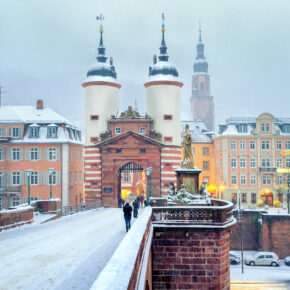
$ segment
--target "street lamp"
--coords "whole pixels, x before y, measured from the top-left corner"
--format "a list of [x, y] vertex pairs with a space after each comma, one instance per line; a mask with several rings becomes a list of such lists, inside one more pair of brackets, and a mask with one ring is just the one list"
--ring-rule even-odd
[[148, 204], [150, 203], [151, 193], [151, 179], [152, 167], [149, 167], [145, 169], [147, 178], [147, 196]]
[[54, 169], [53, 168], [49, 168], [48, 170], [49, 174], [50, 189], [50, 199], [52, 199], [52, 175], [54, 171]]
[[28, 184], [28, 205], [30, 205], [30, 182], [32, 170], [27, 170], [26, 173]]

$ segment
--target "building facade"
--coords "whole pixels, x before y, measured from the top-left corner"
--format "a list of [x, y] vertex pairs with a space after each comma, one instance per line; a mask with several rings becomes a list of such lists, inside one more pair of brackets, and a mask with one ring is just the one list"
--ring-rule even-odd
[[213, 98], [210, 92], [210, 77], [208, 73], [208, 64], [205, 58], [204, 53], [204, 45], [202, 41], [201, 34], [201, 29], [199, 32], [199, 40], [197, 44], [197, 54], [195, 62], [193, 67], [194, 73], [192, 77], [192, 95], [190, 100], [192, 116], [194, 120], [201, 120], [209, 131], [214, 131], [214, 105]]
[[241, 192], [241, 203], [247, 205], [254, 205], [259, 199], [263, 200], [264, 204], [273, 205], [274, 200], [278, 200], [286, 205], [287, 199], [287, 187], [288, 181], [287, 175], [290, 164], [290, 156], [287, 152], [290, 148], [290, 118], [276, 118], [272, 115], [268, 113], [264, 113], [255, 118], [228, 118], [224, 124], [219, 125], [219, 130], [218, 134], [214, 139], [216, 166], [216, 179], [217, 183], [224, 182], [225, 188], [222, 196], [224, 199], [236, 202], [238, 198], [238, 192]]
[[[27, 172], [31, 170], [30, 183], [30, 192], [31, 200], [46, 199], [50, 198], [50, 183], [52, 186], [52, 196], [61, 199], [63, 205], [71, 205], [83, 200], [83, 147], [81, 137], [81, 131], [67, 120], [49, 108], [44, 107], [43, 101], [38, 99], [36, 107], [28, 106], [2, 106], [0, 109], [0, 209], [6, 209], [27, 202], [28, 198], [28, 181]], [[53, 172], [50, 180], [49, 168], [53, 168]]]
[[121, 195], [122, 173], [143, 171], [147, 168], [151, 168], [150, 183], [150, 189], [152, 196], [158, 197], [166, 195], [169, 187], [169, 182], [175, 180], [175, 169], [180, 165], [181, 155], [180, 141], [181, 131], [181, 108], [181, 89], [183, 85], [180, 81], [175, 66], [168, 61], [167, 48], [165, 41], [165, 28], [163, 22], [162, 29], [162, 37], [159, 56], [153, 58], [153, 64], [149, 69], [149, 77], [144, 85], [146, 89], [146, 115], [142, 116], [130, 107], [125, 112], [118, 114], [119, 90], [121, 86], [117, 80], [116, 72], [111, 58], [109, 62], [106, 56], [103, 38], [103, 28], [100, 29], [100, 42], [98, 50], [97, 62], [88, 70], [86, 81], [82, 84], [85, 90], [85, 110], [86, 117], [85, 132], [86, 136], [85, 143], [85, 181], [86, 199], [92, 200], [101, 199], [105, 206], [117, 206]]

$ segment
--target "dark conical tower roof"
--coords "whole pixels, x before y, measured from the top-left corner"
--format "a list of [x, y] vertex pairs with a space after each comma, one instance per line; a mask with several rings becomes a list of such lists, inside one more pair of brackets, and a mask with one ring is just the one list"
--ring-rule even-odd
[[204, 45], [202, 41], [201, 32], [201, 28], [199, 28], [199, 39], [197, 45], [197, 54], [195, 62], [193, 67], [194, 73], [208, 73], [208, 64], [205, 58], [204, 53]]
[[106, 50], [103, 40], [103, 27], [101, 23], [100, 30], [100, 40], [98, 48], [97, 62], [90, 67], [87, 74], [87, 77], [109, 77], [114, 79], [118, 78], [116, 73], [115, 68], [113, 65], [112, 58], [109, 63], [105, 52]]
[[178, 77], [178, 73], [177, 70], [173, 64], [172, 64], [168, 61], [169, 57], [167, 53], [167, 48], [165, 40], [165, 30], [164, 19], [164, 15], [162, 14], [163, 21], [161, 30], [162, 34], [161, 44], [159, 50], [160, 48], [160, 53], [158, 57], [158, 62], [156, 58], [154, 58], [154, 62], [153, 66], [149, 68], [149, 77], [157, 76], [158, 75], [163, 76], [161, 75], [167, 76]]

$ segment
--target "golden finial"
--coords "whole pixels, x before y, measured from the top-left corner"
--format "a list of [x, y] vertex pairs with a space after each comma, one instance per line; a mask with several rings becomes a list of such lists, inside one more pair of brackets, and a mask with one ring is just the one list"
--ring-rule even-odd
[[162, 27], [161, 31], [164, 32], [165, 32], [165, 27], [164, 23], [165, 19], [164, 13], [162, 13]]

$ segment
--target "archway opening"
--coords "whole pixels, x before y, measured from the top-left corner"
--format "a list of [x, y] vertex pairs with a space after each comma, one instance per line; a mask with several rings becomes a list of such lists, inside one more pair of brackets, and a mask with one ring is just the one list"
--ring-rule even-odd
[[273, 193], [268, 190], [264, 190], [266, 191], [262, 192], [261, 197], [262, 200], [265, 205], [273, 205]]
[[118, 196], [118, 204], [120, 208], [127, 200], [130, 204], [134, 199], [138, 198], [142, 205], [147, 197], [146, 188], [147, 181], [145, 172], [143, 168], [139, 163], [130, 162], [120, 167], [119, 172]]

